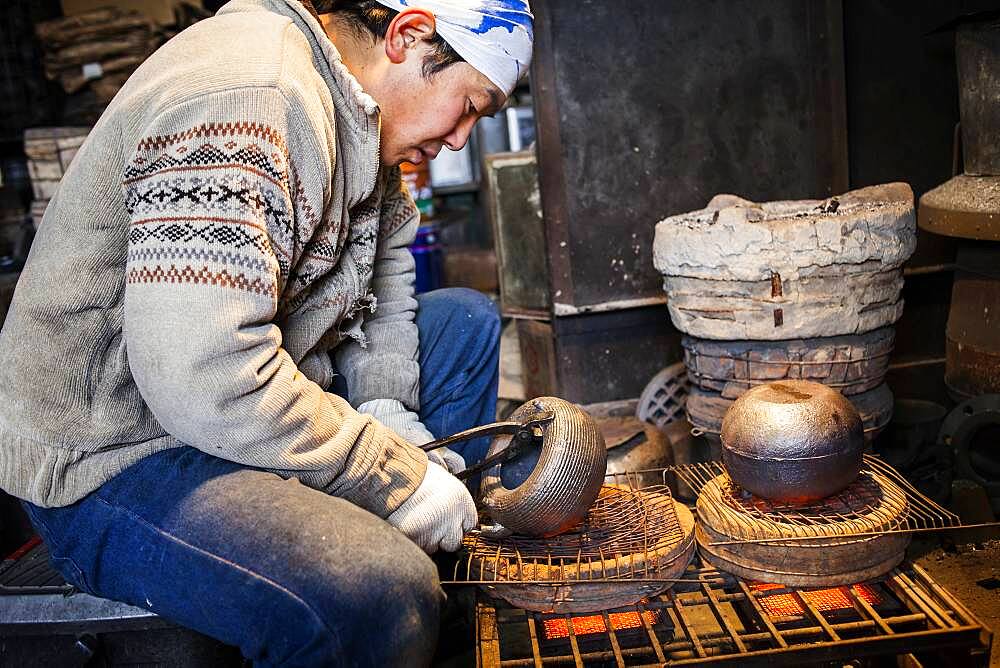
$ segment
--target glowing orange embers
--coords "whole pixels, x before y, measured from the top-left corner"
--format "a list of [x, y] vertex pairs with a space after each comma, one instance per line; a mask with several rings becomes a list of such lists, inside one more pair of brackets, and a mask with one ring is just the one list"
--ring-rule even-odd
[[[590, 615], [584, 616], [570, 617], [574, 635], [579, 636], [598, 633], [603, 633], [607, 631], [603, 615]], [[638, 611], [608, 613], [608, 618], [614, 631], [636, 629], [643, 625]], [[546, 639], [551, 640], [566, 638], [569, 636], [569, 627], [565, 618], [543, 619], [543, 629]], [[657, 624], [659, 620], [659, 611], [646, 611], [641, 614], [651, 626]]]
[[[846, 586], [826, 589], [803, 591], [799, 592], [802, 598], [820, 612], [850, 609], [854, 607]], [[793, 595], [789, 593], [760, 596], [758, 600], [764, 610], [773, 617], [786, 617], [803, 615], [805, 611], [803, 607]], [[872, 588], [863, 583], [850, 586], [855, 595], [873, 606], [879, 605], [882, 601], [881, 596]], [[779, 589], [785, 589], [784, 585], [764, 583], [752, 584], [750, 589], [756, 593]]]

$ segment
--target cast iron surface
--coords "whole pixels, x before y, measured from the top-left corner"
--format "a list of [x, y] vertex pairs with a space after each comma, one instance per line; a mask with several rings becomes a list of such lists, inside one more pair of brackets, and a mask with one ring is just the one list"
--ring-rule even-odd
[[669, 423], [684, 417], [684, 407], [690, 385], [689, 374], [684, 362], [679, 361], [661, 370], [647, 383], [639, 398], [636, 409], [636, 417], [640, 420], [662, 429]]
[[629, 399], [640, 396], [647, 380], [660, 370], [664, 361], [680, 358], [680, 333], [669, 325], [669, 314], [665, 304], [621, 311], [591, 313], [555, 318], [548, 322], [519, 319], [517, 325], [522, 357], [526, 361], [523, 378], [526, 396], [557, 396], [582, 405]]
[[808, 381], [793, 380], [757, 386], [749, 390], [736, 400], [727, 412], [722, 425], [723, 460], [732, 479], [749, 492], [767, 499], [794, 502], [806, 502], [823, 498], [840, 491], [856, 479], [861, 467], [864, 442], [861, 418], [853, 405], [838, 392], [824, 385]]
[[982, 486], [991, 500], [995, 512], [1000, 508], [1000, 456], [996, 447], [1000, 439], [1000, 394], [986, 394], [965, 401], [952, 410], [944, 420], [938, 438], [939, 444], [955, 452], [956, 477], [972, 480]]
[[645, 425], [632, 418], [632, 423], [639, 426], [639, 431], [636, 436], [616, 445], [606, 436], [608, 443], [607, 465], [606, 470], [608, 474], [633, 472], [633, 477], [638, 484], [644, 487], [659, 484], [663, 481], [659, 471], [674, 463], [671, 443], [666, 432], [652, 425]]
[[1000, 241], [1000, 225], [996, 216], [1000, 213], [1000, 197], [998, 193], [1000, 176], [972, 176], [960, 174], [924, 194], [919, 200], [918, 225], [923, 229], [936, 234], [959, 238], [989, 241]]
[[[689, 391], [685, 406], [688, 419], [698, 432], [698, 436], [704, 435], [718, 442], [721, 452], [721, 430], [724, 417], [734, 400], [726, 399], [716, 392], [707, 391], [693, 385]], [[866, 443], [874, 441], [889, 423], [893, 414], [893, 395], [887, 384], [883, 383], [874, 389], [847, 397], [860, 414]]]
[[1000, 175], [1000, 148], [996, 141], [996, 130], [1000, 121], [1000, 108], [997, 104], [996, 91], [1000, 85], [1000, 21], [994, 16], [989, 19], [961, 25], [956, 29], [956, 54], [959, 84], [959, 100], [965, 173], [981, 175]]
[[[483, 505], [495, 522], [514, 532], [540, 536], [556, 535], [581, 521], [597, 497], [604, 479], [607, 453], [603, 437], [594, 419], [577, 406], [556, 397], [541, 397], [525, 403], [512, 414], [511, 421], [520, 421], [529, 415], [543, 411], [553, 411], [554, 419], [542, 426], [542, 444], [540, 448], [529, 448], [513, 460], [494, 467], [484, 473], [481, 488]], [[512, 437], [503, 434], [493, 439], [487, 458], [507, 447]]]
[[76, 590], [57, 572], [50, 566], [48, 548], [36, 535], [11, 555], [0, 562], [0, 595], [31, 594], [68, 594]]
[[889, 465], [904, 471], [923, 459], [928, 452], [932, 449], [947, 411], [944, 406], [934, 402], [919, 399], [895, 398], [892, 421], [884, 437], [879, 443], [879, 453]]

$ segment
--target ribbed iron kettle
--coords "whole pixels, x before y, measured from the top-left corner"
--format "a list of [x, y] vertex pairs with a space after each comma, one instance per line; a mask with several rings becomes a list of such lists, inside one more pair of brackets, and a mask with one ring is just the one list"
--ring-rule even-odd
[[[529, 449], [516, 459], [486, 471], [481, 482], [482, 503], [497, 524], [516, 533], [540, 536], [552, 536], [567, 530], [580, 522], [597, 498], [605, 477], [607, 454], [606, 444], [598, 426], [593, 418], [576, 405], [555, 397], [540, 397], [527, 402], [514, 412], [510, 419], [519, 420], [539, 411], [553, 412], [553, 419], [540, 428], [543, 432], [540, 447]], [[508, 448], [510, 437], [498, 436], [491, 445], [489, 454]]]

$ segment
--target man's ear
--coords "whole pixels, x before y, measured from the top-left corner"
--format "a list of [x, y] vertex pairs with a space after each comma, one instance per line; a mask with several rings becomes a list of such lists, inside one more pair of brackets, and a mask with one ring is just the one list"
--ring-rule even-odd
[[384, 42], [386, 55], [392, 63], [398, 64], [403, 62], [408, 55], [416, 54], [415, 48], [425, 41], [432, 39], [436, 33], [436, 24], [434, 15], [427, 10], [411, 8], [401, 12], [393, 20], [387, 29]]

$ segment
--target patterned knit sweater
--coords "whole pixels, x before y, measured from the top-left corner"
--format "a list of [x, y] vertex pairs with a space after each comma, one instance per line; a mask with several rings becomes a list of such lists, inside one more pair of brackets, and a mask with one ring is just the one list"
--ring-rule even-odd
[[418, 409], [417, 331], [414, 323], [413, 262], [407, 247], [415, 235], [417, 213], [395, 170], [379, 169], [378, 107], [346, 69], [318, 21], [296, 0], [237, 0], [169, 41], [140, 67], [115, 98], [79, 152], [45, 214], [0, 339], [0, 488], [36, 504], [55, 507], [76, 501], [142, 457], [183, 443], [239, 463], [273, 471], [344, 498], [384, 517], [410, 496], [423, 478], [427, 455], [326, 389], [333, 378], [332, 349], [355, 406], [374, 398], [398, 399], [411, 410]]

